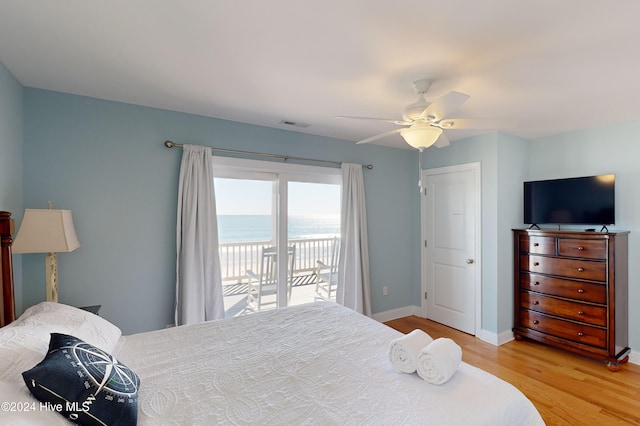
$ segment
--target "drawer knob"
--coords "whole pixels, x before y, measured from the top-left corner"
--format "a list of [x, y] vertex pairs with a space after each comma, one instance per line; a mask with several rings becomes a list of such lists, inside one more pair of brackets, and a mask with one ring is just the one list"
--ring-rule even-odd
[[534, 262], [534, 266], [538, 266], [541, 264], [538, 262]]
[[584, 268], [583, 267], [579, 267], [576, 269], [580, 272], [584, 272]]
[[582, 289], [578, 289], [577, 292], [580, 293], [584, 293], [584, 290]]
[[578, 332], [577, 335], [581, 337], [585, 335], [584, 334], [583, 332]]
[[584, 312], [582, 311], [578, 311], [578, 315], [584, 315]]
[[533, 320], [533, 324], [535, 325], [539, 324], [539, 321], [537, 320]]
[[538, 302], [537, 300], [533, 302], [533, 305], [539, 305], [539, 300]]
[[535, 281], [534, 284], [535, 285], [540, 285], [540, 282], [539, 281]]
[[539, 242], [538, 244], [537, 242], [533, 244], [534, 247], [538, 247], [539, 246]]
[[577, 250], [582, 251], [584, 250], [584, 247], [583, 246], [579, 246], [578, 245]]

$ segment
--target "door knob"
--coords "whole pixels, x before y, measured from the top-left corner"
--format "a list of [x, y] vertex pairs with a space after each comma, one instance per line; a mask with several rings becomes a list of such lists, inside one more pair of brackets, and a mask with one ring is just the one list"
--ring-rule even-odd
[[466, 263], [468, 264], [472, 264], [474, 263], [474, 259], [468, 258], [467, 260], [466, 258]]

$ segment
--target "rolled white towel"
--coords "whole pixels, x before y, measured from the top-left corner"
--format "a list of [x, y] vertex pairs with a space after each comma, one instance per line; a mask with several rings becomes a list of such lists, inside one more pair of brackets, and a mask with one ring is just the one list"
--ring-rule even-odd
[[462, 360], [462, 348], [451, 339], [447, 338], [438, 338], [421, 350], [418, 356], [417, 365], [417, 372], [420, 377], [431, 384], [440, 385], [448, 381], [455, 373]]
[[389, 348], [389, 359], [392, 365], [398, 372], [407, 373], [412, 373], [416, 371], [417, 365], [417, 359], [421, 349], [434, 341], [427, 333], [419, 329], [416, 329], [404, 336], [391, 341]]

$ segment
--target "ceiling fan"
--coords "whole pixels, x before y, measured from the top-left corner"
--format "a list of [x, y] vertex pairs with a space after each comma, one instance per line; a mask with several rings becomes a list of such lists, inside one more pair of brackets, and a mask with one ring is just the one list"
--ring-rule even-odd
[[449, 140], [442, 130], [449, 129], [472, 129], [479, 130], [500, 129], [512, 127], [515, 123], [510, 120], [455, 118], [449, 118], [449, 115], [457, 110], [469, 99], [469, 95], [454, 91], [448, 93], [432, 102], [426, 101], [424, 96], [431, 86], [432, 82], [426, 79], [421, 79], [413, 82], [413, 87], [418, 96], [418, 100], [414, 103], [406, 106], [401, 120], [364, 117], [342, 116], [337, 118], [380, 121], [388, 122], [402, 126], [408, 126], [372, 136], [356, 143], [365, 144], [391, 135], [399, 132], [407, 143], [420, 151], [431, 146], [442, 147], [449, 145]]

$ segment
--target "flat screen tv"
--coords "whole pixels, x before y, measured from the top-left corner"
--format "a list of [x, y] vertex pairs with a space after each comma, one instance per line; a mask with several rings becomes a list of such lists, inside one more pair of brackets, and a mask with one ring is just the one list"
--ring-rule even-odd
[[524, 223], [533, 225], [546, 224], [603, 225], [615, 225], [615, 199], [614, 195], [615, 183], [615, 175], [610, 173], [605, 175], [524, 182]]

